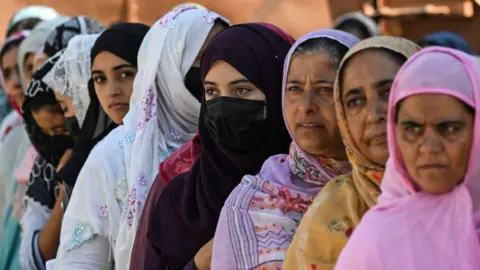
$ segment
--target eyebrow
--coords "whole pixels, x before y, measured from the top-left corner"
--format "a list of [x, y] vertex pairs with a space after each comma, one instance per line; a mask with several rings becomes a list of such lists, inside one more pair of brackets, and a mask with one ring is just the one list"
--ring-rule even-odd
[[94, 74], [102, 74], [105, 72], [98, 70], [94, 70], [90, 73], [93, 75]]
[[382, 80], [375, 83], [372, 85], [376, 88], [379, 88], [387, 85], [391, 85], [393, 82], [393, 80], [391, 79], [384, 79], [386, 80]]
[[116, 71], [117, 70], [124, 68], [135, 68], [135, 66], [131, 64], [120, 64], [122, 65], [118, 65], [112, 68], [112, 69]]
[[351, 90], [350, 88], [344, 96], [344, 98], [346, 98], [353, 95], [361, 94], [362, 91], [361, 88], [352, 88]]
[[[330, 84], [334, 84], [334, 82], [333, 81], [320, 79], [320, 80], [313, 81], [312, 83], [314, 84], [321, 83]], [[292, 81], [288, 81], [287, 83], [298, 84], [303, 84], [305, 83], [295, 80], [290, 80]]]

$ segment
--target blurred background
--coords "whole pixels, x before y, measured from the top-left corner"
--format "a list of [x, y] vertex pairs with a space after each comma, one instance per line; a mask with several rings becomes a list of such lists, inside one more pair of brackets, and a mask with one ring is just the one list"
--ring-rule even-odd
[[[417, 40], [429, 33], [441, 30], [453, 31], [465, 37], [476, 51], [480, 51], [480, 39], [476, 37], [480, 31], [480, 4], [480, 0], [197, 0], [196, 2], [223, 15], [235, 23], [258, 21], [263, 21], [273, 23], [283, 28], [293, 36], [297, 38], [310, 31], [315, 29], [331, 27], [332, 20], [348, 12], [355, 11], [361, 11], [377, 19], [386, 33], [406, 37], [413, 40]], [[0, 31], [5, 33], [6, 25], [15, 11], [25, 6], [32, 5], [45, 5], [53, 7], [60, 13], [71, 16], [80, 15], [88, 15], [98, 19], [108, 25], [115, 22], [124, 21], [138, 21], [150, 24], [176, 5], [193, 1], [163, 0], [0, 0]]]

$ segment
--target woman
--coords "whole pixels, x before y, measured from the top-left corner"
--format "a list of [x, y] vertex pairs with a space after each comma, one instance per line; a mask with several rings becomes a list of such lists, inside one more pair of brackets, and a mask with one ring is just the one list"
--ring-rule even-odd
[[334, 24], [334, 28], [338, 30], [344, 31], [352, 34], [363, 40], [372, 37], [381, 35], [381, 31], [379, 26], [377, 22], [372, 19], [371, 17], [367, 16], [361, 12], [350, 12], [342, 16], [335, 20]]
[[296, 42], [290, 50], [285, 62], [283, 85], [283, 108], [284, 120], [293, 140], [289, 155], [282, 154], [270, 157], [265, 161], [259, 174], [245, 176], [226, 201], [221, 213], [214, 240], [212, 269], [254, 269], [260, 267], [270, 267], [274, 269], [281, 269], [285, 252], [297, 227], [298, 222], [319, 190], [333, 177], [350, 171], [350, 166], [346, 159], [335, 115], [333, 95], [333, 87], [338, 67], [344, 54], [360, 40], [349, 34], [334, 30], [320, 30], [308, 34]]
[[[137, 235], [131, 262], [130, 269], [180, 269], [188, 264], [203, 269], [204, 265], [194, 257], [201, 247], [213, 238], [220, 211], [226, 198], [245, 174], [258, 172], [263, 161], [270, 155], [286, 152], [290, 141], [281, 117], [281, 78], [283, 61], [291, 44], [275, 31], [268, 27], [256, 24], [242, 24], [227, 29], [218, 34], [209, 44], [205, 50], [201, 65], [205, 93], [198, 127], [202, 148], [200, 155], [190, 171], [175, 177], [166, 187], [158, 180], [149, 195]], [[265, 143], [267, 137], [269, 142]]]
[[475, 54], [471, 47], [465, 39], [459, 35], [455, 33], [447, 31], [436, 32], [428, 35], [418, 42], [421, 47], [438, 46], [450, 48], [462, 51], [468, 54], [473, 55]]
[[408, 57], [418, 50], [418, 46], [412, 42], [404, 39], [392, 37], [375, 37], [363, 41], [352, 48], [343, 59], [338, 72], [336, 86], [334, 92], [335, 103], [340, 132], [347, 150], [347, 155], [352, 167], [352, 172], [338, 177], [329, 182], [317, 196], [303, 218], [287, 253], [284, 264], [284, 269], [298, 269], [314, 267], [318, 269], [333, 269], [340, 252], [346, 244], [351, 233], [358, 224], [365, 212], [376, 204], [378, 194], [380, 194], [380, 185], [388, 155], [386, 140], [386, 122], [389, 92], [395, 75]]
[[62, 166], [64, 153], [73, 146], [73, 139], [65, 130], [63, 111], [55, 97], [53, 90], [46, 85], [42, 80], [46, 73], [52, 68], [54, 59], [45, 63], [43, 67], [36, 71], [25, 94], [25, 101], [22, 107], [26, 129], [32, 144], [39, 154], [34, 163], [26, 195], [27, 210], [22, 220], [22, 241], [20, 253], [20, 263], [22, 268], [29, 269], [45, 269], [45, 262], [55, 257], [59, 235], [62, 213], [61, 204], [64, 192], [55, 177], [56, 168]]
[[460, 269], [471, 270], [480, 268], [480, 245], [478, 235], [478, 210], [479, 170], [477, 158], [479, 151], [477, 144], [479, 116], [476, 111], [480, 108], [480, 67], [474, 58], [464, 53], [447, 48], [433, 47], [421, 51], [411, 57], [398, 72], [391, 91], [387, 122], [388, 146], [391, 157], [387, 163], [381, 187], [382, 191], [378, 204], [367, 212], [354, 232], [340, 256], [335, 269], [383, 270], [450, 269]]
[[[120, 223], [125, 222], [128, 209], [128, 187], [124, 151], [131, 150], [131, 144], [135, 138], [135, 133], [124, 133], [124, 128], [122, 124], [107, 135], [94, 149], [87, 160], [79, 175], [64, 219], [59, 259], [56, 266], [61, 270], [63, 266], [71, 269], [82, 268], [86, 265], [94, 266], [98, 269], [110, 269], [114, 263], [118, 269], [127, 267], [130, 254], [127, 241], [122, 242], [119, 238], [128, 239], [119, 232]], [[214, 20], [210, 21], [211, 12], [195, 9], [189, 9], [174, 18], [170, 12], [150, 29], [142, 44], [139, 54], [139, 72], [135, 81], [130, 111], [123, 120], [125, 127], [131, 113], [138, 114], [151, 103], [144, 104], [149, 101], [140, 97], [145, 94], [153, 94], [142, 84], [162, 83], [162, 92], [157, 88], [160, 104], [150, 112], [160, 114], [165, 113], [172, 117], [178, 113], [172, 105], [164, 99], [168, 96], [168, 100], [184, 103], [196, 98], [189, 94], [183, 83], [185, 75], [198, 56], [202, 45], [215, 25]], [[114, 94], [109, 98], [99, 100], [102, 105], [107, 108], [107, 113], [114, 120], [113, 114], [126, 108], [114, 99], [117, 95], [113, 84], [102, 91], [97, 90], [97, 94], [104, 92]], [[116, 69], [101, 70], [96, 68], [97, 57], [92, 68], [92, 79], [102, 86], [105, 81], [105, 74], [115, 72]], [[151, 121], [147, 126], [153, 140], [165, 137], [158, 130], [159, 123], [167, 127], [169, 123], [160, 121]], [[154, 166], [158, 169], [158, 161], [155, 166], [154, 159], [158, 156], [150, 156], [151, 160], [141, 159], [149, 166]], [[174, 24], [165, 27], [166, 18]], [[136, 123], [137, 118], [133, 115], [130, 124]], [[174, 123], [187, 125], [184, 119]], [[85, 261], [85, 254], [96, 254], [90, 257]], [[192, 112], [185, 108], [184, 116]], [[92, 190], [92, 183], [99, 188]], [[160, 157], [167, 154], [160, 152]], [[141, 81], [142, 87], [137, 86]], [[145, 154], [152, 154], [148, 150]], [[119, 248], [120, 243], [125, 243]], [[178, 90], [184, 88], [184, 92]], [[117, 119], [123, 119], [117, 115]]]
[[26, 30], [30, 30], [34, 28], [37, 24], [43, 21], [47, 21], [56, 19], [59, 15], [55, 10], [49, 7], [36, 5], [32, 5], [21, 9], [16, 12], [10, 20], [8, 24], [7, 31], [7, 37], [19, 31]]
[[17, 58], [20, 80], [24, 90], [27, 88], [32, 76], [35, 71], [33, 62], [35, 55], [39, 50], [43, 48], [45, 42], [50, 34], [55, 28], [68, 20], [68, 18], [63, 17], [59, 17], [50, 21], [45, 21], [40, 23], [33, 29], [31, 33], [20, 45]]
[[111, 107], [108, 103], [112, 100], [127, 102], [130, 98], [133, 88], [133, 79], [137, 72], [137, 53], [144, 37], [150, 28], [144, 24], [128, 23], [119, 23], [103, 32], [100, 36], [94, 35], [85, 35], [74, 38], [50, 75], [51, 82], [61, 93], [60, 95], [65, 104], [69, 103], [75, 109], [69, 108], [65, 114], [75, 112], [72, 123], [76, 123], [78, 130], [75, 132], [75, 124], [71, 125], [71, 132], [76, 133], [78, 140], [71, 159], [58, 173], [58, 178], [64, 181], [70, 193], [74, 186], [78, 176], [89, 154], [95, 145], [101, 140], [115, 127], [121, 124], [126, 112], [123, 108], [117, 109]]

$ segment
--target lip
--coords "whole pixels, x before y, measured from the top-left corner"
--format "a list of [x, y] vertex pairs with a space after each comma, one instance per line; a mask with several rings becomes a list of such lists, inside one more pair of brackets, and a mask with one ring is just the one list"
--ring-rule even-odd
[[418, 166], [418, 167], [420, 170], [433, 171], [443, 170], [447, 169], [447, 166], [442, 164], [434, 163], [430, 164], [426, 164]]
[[375, 144], [385, 144], [387, 141], [387, 134], [386, 132], [383, 132], [375, 134], [369, 139], [370, 143]]
[[116, 109], [114, 110], [120, 109], [124, 109], [124, 108], [129, 106], [129, 104], [127, 103], [123, 103], [117, 102], [119, 103], [111, 103], [109, 106], [110, 109]]
[[300, 128], [324, 128], [324, 125], [322, 124], [310, 122], [305, 122], [301, 123], [297, 123], [296, 126]]

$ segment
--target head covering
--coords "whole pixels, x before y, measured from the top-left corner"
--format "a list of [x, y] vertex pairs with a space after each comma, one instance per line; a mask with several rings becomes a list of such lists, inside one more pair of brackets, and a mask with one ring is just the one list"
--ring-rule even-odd
[[[288, 156], [283, 154], [270, 157], [263, 164], [262, 170], [255, 176], [246, 175], [242, 181], [232, 192], [226, 201], [221, 214], [215, 235], [212, 269], [256, 269], [262, 267], [281, 269], [283, 260], [287, 249], [302, 217], [317, 194], [326, 183], [336, 176], [349, 172], [351, 167], [347, 161], [339, 161], [326, 157], [315, 157], [305, 152], [297, 143], [293, 142]], [[312, 39], [328, 39], [337, 42], [349, 49], [360, 40], [350, 34], [335, 30], [319, 30], [310, 33], [303, 37], [292, 46], [285, 60], [283, 71], [282, 106], [285, 114], [285, 97], [288, 75], [292, 57], [298, 47], [305, 42]], [[288, 128], [285, 115], [283, 120]], [[294, 139], [290, 131], [290, 136]]]
[[351, 23], [357, 23], [363, 26], [369, 35], [369, 37], [372, 37], [381, 35], [381, 32], [379, 27], [377, 23], [370, 17], [366, 15], [361, 12], [351, 12], [345, 14], [338, 18], [334, 21], [334, 28], [337, 29], [341, 28], [344, 24]]
[[115, 55], [120, 57], [135, 66], [137, 66], [137, 55], [144, 37], [150, 28], [147, 25], [139, 23], [118, 23], [108, 29], [102, 33], [95, 43], [94, 47], [92, 48], [91, 55], [92, 63], [95, 58], [100, 52], [105, 51], [111, 52]]
[[25, 84], [25, 80], [24, 65], [25, 57], [30, 53], [36, 53], [39, 49], [43, 48], [45, 42], [50, 33], [59, 25], [65, 22], [69, 18], [63, 17], [59, 17], [52, 20], [39, 23], [32, 31], [30, 35], [22, 42], [19, 48], [18, 57], [17, 55], [20, 77], [24, 90], [28, 85]]
[[[230, 64], [256, 86], [263, 91], [266, 97], [267, 117], [265, 121], [267, 136], [270, 140], [254, 151], [240, 153], [221, 146], [206, 124], [206, 102], [202, 102], [199, 124], [199, 133], [202, 146], [202, 152], [190, 171], [175, 178], [164, 188], [162, 193], [151, 191], [147, 204], [149, 209], [143, 214], [142, 227], [138, 231], [135, 249], [133, 253], [131, 267], [138, 270], [147, 265], [161, 269], [166, 268], [168, 262], [171, 269], [183, 268], [194, 256], [199, 249], [213, 237], [222, 206], [230, 193], [244, 175], [257, 173], [265, 159], [272, 155], [287, 152], [290, 139], [281, 115], [281, 82], [283, 61], [291, 44], [281, 36], [269, 28], [258, 24], [239, 24], [231, 27], [219, 33], [211, 40], [204, 53], [201, 66], [203, 80], [215, 62], [221, 60]], [[163, 185], [157, 181], [154, 185]], [[162, 190], [162, 186], [154, 189]]]
[[380, 49], [403, 56], [405, 60], [419, 49], [417, 45], [406, 39], [394, 37], [379, 37], [364, 40], [353, 47], [344, 57], [338, 71], [334, 94], [339, 127], [347, 152], [348, 159], [352, 165], [352, 172], [338, 177], [330, 181], [315, 199], [302, 219], [285, 259], [284, 266], [288, 269], [300, 269], [304, 267], [333, 268], [338, 257], [354, 228], [360, 221], [364, 213], [371, 207], [376, 204], [377, 197], [380, 193], [380, 183], [383, 176], [384, 166], [376, 164], [367, 158], [359, 149], [353, 140], [349, 130], [343, 106], [341, 89], [339, 84], [348, 62], [360, 52], [372, 49]]
[[51, 57], [60, 51], [66, 48], [70, 39], [77, 35], [82, 34], [92, 34], [99, 33], [104, 30], [104, 26], [101, 23], [94, 19], [86, 16], [78, 16], [71, 19], [56, 27], [54, 31], [51, 32], [46, 41], [44, 45], [44, 53]]
[[174, 151], [193, 138], [197, 130], [200, 107], [200, 103], [187, 89], [184, 82], [185, 76], [192, 66], [217, 18], [229, 24], [227, 20], [222, 18], [216, 13], [190, 5], [183, 5], [169, 12], [153, 25], [145, 37], [138, 55], [138, 71], [134, 83], [134, 90], [131, 98], [130, 109], [124, 120], [125, 144], [123, 145], [129, 190], [129, 208], [120, 225], [120, 232], [116, 244], [117, 253], [126, 253], [120, 258], [125, 258], [125, 264], [128, 263], [142, 209], [151, 185], [158, 172], [158, 164], [165, 159]]
[[39, 19], [43, 21], [47, 21], [52, 20], [58, 17], [59, 15], [54, 9], [49, 7], [36, 5], [32, 5], [24, 8], [16, 12], [10, 21], [8, 25], [7, 32], [9, 32], [19, 23], [27, 19]]
[[454, 49], [459, 50], [472, 55], [474, 54], [473, 50], [465, 39], [459, 35], [455, 33], [446, 31], [439, 32], [433, 33], [424, 37], [418, 44], [423, 47], [432, 46], [440, 46]]
[[354, 232], [342, 253], [335, 269], [357, 269], [361, 270], [372, 269], [436, 269], [440, 270], [453, 269], [471, 270], [480, 268], [479, 217], [480, 183], [477, 179], [479, 174], [478, 157], [479, 149], [478, 138], [480, 114], [474, 113], [474, 131], [469, 163], [462, 183], [458, 184], [452, 191], [439, 195], [416, 191], [400, 155], [395, 134], [395, 108], [401, 100], [413, 95], [426, 94], [448, 95], [461, 100], [476, 111], [480, 110], [480, 67], [474, 58], [464, 53], [447, 48], [432, 47], [423, 50], [412, 56], [398, 73], [390, 94], [387, 124], [388, 146], [390, 154], [381, 188], [382, 192], [378, 205], [370, 209]]

